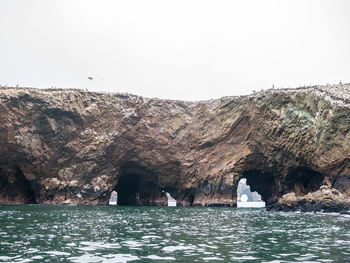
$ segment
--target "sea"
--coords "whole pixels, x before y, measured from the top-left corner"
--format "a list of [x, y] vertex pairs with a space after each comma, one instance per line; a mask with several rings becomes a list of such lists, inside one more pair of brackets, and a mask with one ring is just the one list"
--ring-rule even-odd
[[337, 214], [268, 212], [263, 208], [195, 207], [111, 206], [60, 206], [38, 205], [20, 205], [16, 206], [0, 206], [0, 262], [167, 262], [256, 262], [263, 263], [302, 262], [350, 262], [350, 216]]

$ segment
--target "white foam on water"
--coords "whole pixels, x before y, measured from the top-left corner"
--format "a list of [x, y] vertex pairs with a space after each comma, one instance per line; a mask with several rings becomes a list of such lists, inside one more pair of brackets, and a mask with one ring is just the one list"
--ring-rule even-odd
[[157, 244], [146, 244], [146, 247], [158, 248], [156, 249], [161, 248], [161, 246]]
[[55, 256], [70, 256], [71, 254], [71, 253], [59, 251], [48, 251], [43, 253], [49, 254]]
[[162, 257], [155, 255], [150, 255], [146, 257], [143, 258], [154, 260], [177, 260], [173, 257]]
[[281, 253], [278, 255], [285, 257], [289, 256], [300, 255], [297, 253]]
[[309, 260], [314, 258], [318, 256], [311, 254], [307, 254], [305, 255], [301, 255], [300, 257], [296, 257], [295, 259], [300, 262], [306, 262], [306, 260]]
[[114, 243], [104, 243], [100, 245], [99, 244], [99, 248], [114, 249], [122, 247], [118, 244]]
[[12, 260], [18, 258], [20, 258], [20, 256], [8, 257], [10, 256], [0, 256], [0, 260], [7, 261], [8, 260]]
[[128, 254], [111, 254], [103, 256], [106, 257], [102, 262], [105, 263], [110, 263], [114, 262], [119, 263], [123, 263], [131, 261], [139, 260], [140, 258], [134, 255]]
[[243, 256], [241, 257], [231, 257], [231, 259], [236, 260], [255, 260], [258, 258], [251, 256]]
[[81, 256], [75, 257], [73, 257], [67, 258], [73, 262], [82, 263], [86, 263], [84, 262], [88, 263], [101, 262], [104, 258], [98, 256], [94, 256], [89, 254], [86, 254]]
[[200, 244], [197, 246], [203, 247], [215, 249], [218, 249], [219, 247], [214, 245]]
[[43, 259], [43, 257], [38, 255], [37, 256], [33, 256], [31, 259], [35, 260], [38, 259]]
[[196, 249], [196, 247], [192, 245], [188, 246], [179, 245], [177, 246], [168, 246], [163, 248], [162, 250], [166, 252], [173, 252], [179, 250], [192, 250]]
[[133, 261], [141, 259], [140, 258], [136, 256], [129, 254], [110, 254], [103, 256], [105, 257], [90, 255], [91, 254], [86, 254], [81, 256], [75, 257], [73, 257], [67, 258], [73, 262], [80, 263], [97, 263], [95, 262], [104, 263], [126, 263], [130, 261]]
[[15, 262], [20, 263], [24, 263], [33, 261], [30, 259], [16, 259]]
[[224, 260], [224, 259], [217, 257], [204, 257], [203, 260], [206, 261], [210, 261], [215, 260], [216, 261], [220, 261]]
[[76, 247], [76, 244], [74, 243], [69, 243], [67, 244], [66, 245], [66, 246], [71, 247]]
[[139, 247], [143, 246], [142, 245], [140, 242], [132, 240], [128, 240], [128, 241], [123, 242], [123, 245], [125, 245], [132, 248]]
[[[113, 249], [120, 248], [120, 245], [115, 243], [96, 242], [95, 242], [85, 241], [84, 241], [79, 244], [84, 246], [79, 246], [77, 249], [84, 251], [92, 251], [103, 248], [106, 249], [106, 248], [108, 249], [112, 248]], [[72, 243], [70, 243], [65, 246], [68, 246], [72, 247], [76, 244]]]

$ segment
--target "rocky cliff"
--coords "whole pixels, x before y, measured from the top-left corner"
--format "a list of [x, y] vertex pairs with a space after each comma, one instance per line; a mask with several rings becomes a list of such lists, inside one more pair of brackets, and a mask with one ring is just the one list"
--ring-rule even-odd
[[0, 203], [106, 204], [112, 191], [118, 191], [120, 204], [164, 205], [167, 201], [163, 191], [168, 192], [182, 205], [236, 205], [236, 191], [239, 178], [246, 178], [253, 191], [258, 191], [267, 204], [277, 203], [283, 195], [293, 193], [300, 197], [316, 191], [323, 185], [335, 188], [349, 201], [350, 193], [350, 85], [308, 87], [297, 89], [271, 90], [240, 97], [226, 97], [216, 100], [190, 102], [154, 99], [125, 94], [105, 94], [88, 92], [80, 90], [47, 90], [0, 87]]

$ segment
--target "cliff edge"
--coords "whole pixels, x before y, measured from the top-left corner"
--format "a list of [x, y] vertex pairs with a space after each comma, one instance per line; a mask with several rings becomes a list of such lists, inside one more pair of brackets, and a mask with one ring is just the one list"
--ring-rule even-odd
[[163, 191], [168, 192], [182, 205], [222, 205], [235, 206], [237, 201], [236, 190], [240, 178], [246, 178], [253, 191], [258, 191], [267, 205], [283, 204], [283, 197], [294, 194], [297, 201], [323, 187], [334, 189], [342, 195], [342, 202], [346, 208], [350, 201], [350, 84], [329, 86], [315, 86], [296, 89], [270, 90], [239, 97], [226, 97], [216, 100], [189, 102], [146, 98], [127, 94], [107, 94], [65, 89], [59, 90], [0, 87], [0, 204], [32, 203], [69, 204], [107, 204], [111, 192], [117, 190], [120, 204], [164, 205], [167, 201]]

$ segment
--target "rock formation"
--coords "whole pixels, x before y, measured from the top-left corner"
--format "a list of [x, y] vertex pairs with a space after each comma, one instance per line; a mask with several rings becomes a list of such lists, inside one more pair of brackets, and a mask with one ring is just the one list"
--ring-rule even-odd
[[269, 210], [276, 211], [290, 211], [313, 212], [320, 211], [327, 212], [341, 212], [348, 211], [350, 207], [350, 202], [344, 198], [344, 195], [337, 190], [324, 185], [325, 186], [321, 186], [321, 189], [307, 194], [302, 196], [296, 196], [294, 192], [286, 194], [281, 197], [277, 203], [273, 204], [269, 207]]
[[74, 204], [107, 204], [112, 191], [116, 189], [120, 201], [124, 204], [163, 205], [168, 201], [163, 191], [168, 192], [177, 200], [179, 205], [223, 205], [234, 206], [237, 200], [236, 191], [239, 178], [245, 178], [253, 191], [258, 191], [267, 205], [276, 204], [283, 195], [293, 193], [297, 196], [303, 196], [319, 190], [320, 186], [327, 185], [339, 191], [347, 202], [350, 195], [350, 85], [320, 86], [291, 89], [262, 91], [249, 96], [229, 97], [208, 101], [188, 102], [146, 98], [127, 94], [111, 94], [95, 93], [78, 90], [51, 90], [0, 87], [0, 204], [23, 203]]

